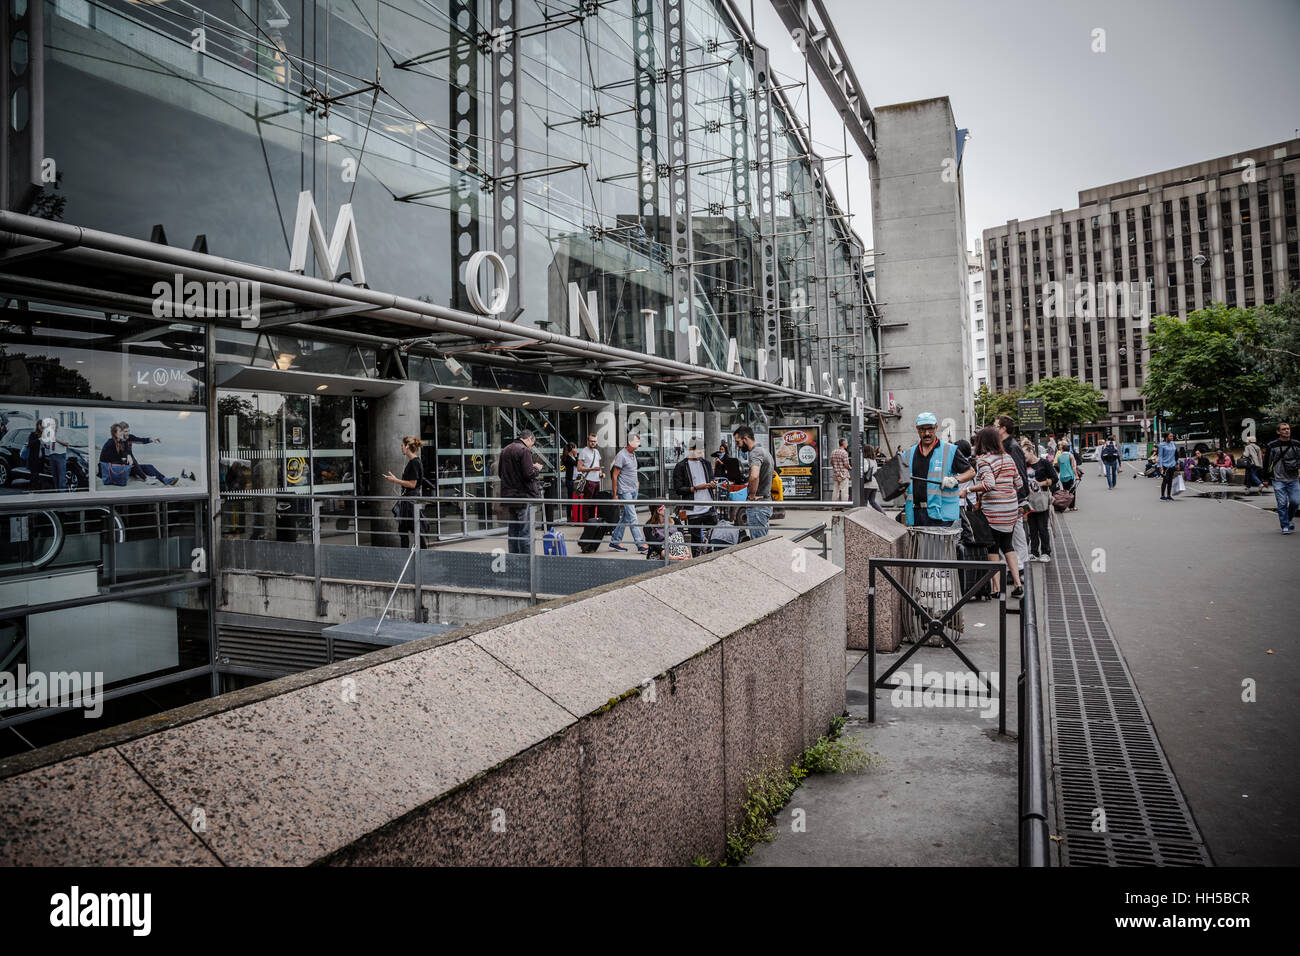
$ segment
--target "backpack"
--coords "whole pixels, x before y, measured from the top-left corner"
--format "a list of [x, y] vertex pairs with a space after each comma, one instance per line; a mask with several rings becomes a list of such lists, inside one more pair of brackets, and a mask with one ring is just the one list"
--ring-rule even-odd
[[1112, 445], [1109, 444], [1105, 446], [1104, 445], [1101, 457], [1104, 462], [1111, 462], [1117, 460], [1119, 456], [1118, 450]]

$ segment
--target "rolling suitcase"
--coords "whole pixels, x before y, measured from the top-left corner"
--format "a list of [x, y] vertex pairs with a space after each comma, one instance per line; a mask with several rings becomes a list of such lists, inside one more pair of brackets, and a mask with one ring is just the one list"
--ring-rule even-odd
[[598, 549], [601, 542], [618, 521], [618, 507], [610, 503], [613, 498], [612, 493], [605, 491], [598, 491], [592, 496], [595, 518], [584, 525], [578, 542], [581, 553], [592, 553]]

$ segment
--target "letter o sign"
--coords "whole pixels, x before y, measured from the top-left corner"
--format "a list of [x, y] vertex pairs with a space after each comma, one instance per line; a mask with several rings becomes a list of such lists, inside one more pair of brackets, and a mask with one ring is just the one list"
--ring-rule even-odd
[[[474, 253], [468, 261], [466, 268], [465, 285], [466, 293], [473, 308], [480, 313], [486, 315], [495, 315], [503, 312], [509, 299], [510, 287], [510, 278], [503, 260], [495, 251], [481, 250]], [[480, 289], [479, 275], [480, 267], [485, 261], [492, 264], [493, 280], [488, 302], [484, 302]]]

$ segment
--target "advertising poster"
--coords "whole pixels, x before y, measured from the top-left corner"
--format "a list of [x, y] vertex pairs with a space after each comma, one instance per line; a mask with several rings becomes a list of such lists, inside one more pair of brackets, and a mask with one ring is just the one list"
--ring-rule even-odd
[[90, 494], [152, 498], [206, 491], [206, 416], [201, 412], [64, 405], [56, 401], [25, 404], [7, 403], [0, 407], [0, 495], [29, 497], [33, 504], [67, 503], [70, 496]]
[[89, 412], [93, 491], [97, 494], [154, 499], [173, 495], [206, 491], [206, 415], [200, 412], [138, 409], [91, 408]]
[[821, 499], [820, 452], [820, 426], [804, 425], [787, 427], [774, 427], [770, 432], [771, 447], [776, 473], [782, 478], [784, 500], [795, 500], [813, 501]]
[[90, 442], [92, 409], [43, 402], [32, 404], [6, 404], [0, 407], [0, 495], [29, 495], [55, 498], [87, 492], [92, 472]]

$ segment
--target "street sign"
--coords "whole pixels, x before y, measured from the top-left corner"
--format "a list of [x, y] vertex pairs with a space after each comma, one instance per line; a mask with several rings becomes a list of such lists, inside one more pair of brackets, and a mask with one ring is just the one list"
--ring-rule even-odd
[[1018, 425], [1022, 431], [1038, 431], [1045, 430], [1047, 426], [1045, 418], [1045, 402], [1041, 399], [1025, 399], [1018, 401]]

